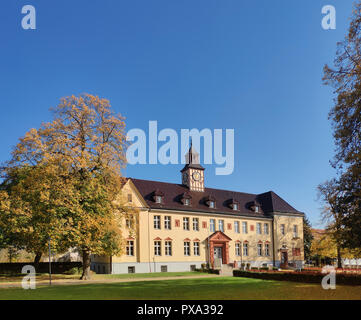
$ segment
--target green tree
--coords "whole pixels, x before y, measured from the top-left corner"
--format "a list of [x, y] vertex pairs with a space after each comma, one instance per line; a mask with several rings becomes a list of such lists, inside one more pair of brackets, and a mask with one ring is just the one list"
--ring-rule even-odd
[[303, 224], [304, 242], [304, 256], [306, 261], [310, 260], [311, 256], [311, 248], [313, 237], [311, 228], [311, 224], [307, 217], [305, 215], [304, 217]]
[[339, 188], [343, 203], [338, 203], [343, 212], [342, 223], [345, 230], [344, 235], [348, 234], [344, 245], [350, 248], [361, 248], [361, 2], [355, 3], [355, 5], [348, 32], [344, 40], [338, 43], [336, 55], [333, 67], [324, 66], [324, 79], [325, 84], [333, 86], [336, 94], [335, 103], [329, 114], [329, 118], [332, 123], [336, 148], [336, 153], [334, 161], [332, 162], [333, 166], [339, 170], [340, 176], [338, 180]]

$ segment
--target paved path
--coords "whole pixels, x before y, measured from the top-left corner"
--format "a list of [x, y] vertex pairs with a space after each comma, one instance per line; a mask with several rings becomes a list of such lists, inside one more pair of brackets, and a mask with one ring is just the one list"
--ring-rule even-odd
[[[65, 279], [56, 279], [52, 280], [52, 285], [73, 285], [85, 284], [108, 283], [115, 283], [132, 282], [147, 281], [170, 280], [189, 279], [206, 278], [219, 277], [219, 275], [213, 274], [199, 274], [201, 275], [183, 276], [165, 277], [143, 278], [121, 278], [105, 279], [89, 280]], [[17, 282], [0, 282], [0, 288], [10, 288], [21, 287], [21, 281]], [[36, 280], [36, 286], [49, 286], [49, 280]]]

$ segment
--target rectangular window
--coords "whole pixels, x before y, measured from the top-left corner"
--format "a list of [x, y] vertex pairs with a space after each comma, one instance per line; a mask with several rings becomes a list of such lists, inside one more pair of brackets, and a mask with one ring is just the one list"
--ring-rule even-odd
[[168, 256], [172, 256], [172, 241], [165, 241], [165, 255]]
[[269, 244], [265, 244], [265, 254], [266, 256], [270, 256], [270, 245]]
[[160, 196], [156, 196], [156, 203], [160, 204], [161, 202], [162, 204], [162, 197]]
[[167, 272], [167, 266], [166, 265], [162, 265], [161, 268], [161, 272]]
[[185, 205], [189, 206], [190, 204], [190, 199], [186, 198], [185, 200], [184, 198], [184, 205]]
[[262, 232], [261, 223], [257, 223], [256, 226], [256, 232], [257, 234], [261, 234]]
[[168, 230], [171, 230], [171, 217], [169, 216], [165, 216], [164, 219], [164, 228]]
[[199, 256], [200, 254], [199, 242], [194, 242], [193, 245], [194, 250], [194, 254], [195, 256]]
[[127, 241], [126, 252], [127, 256], [134, 256], [134, 241]]
[[295, 225], [293, 227], [293, 237], [296, 238], [298, 237], [298, 227], [299, 226]]
[[300, 256], [301, 254], [300, 248], [293, 248], [292, 252], [293, 250], [292, 254], [293, 253], [294, 256]]
[[154, 241], [154, 255], [157, 256], [161, 256], [161, 241]]
[[224, 220], [219, 220], [219, 226], [218, 226], [220, 231], [224, 232]]
[[135, 273], [135, 267], [133, 266], [129, 266], [128, 269], [128, 273]]
[[186, 256], [190, 256], [190, 242], [184, 242], [184, 255]]
[[186, 230], [190, 230], [189, 225], [189, 219], [188, 217], [184, 217], [183, 220], [183, 229]]
[[237, 222], [236, 220], [234, 223], [234, 229], [235, 233], [240, 233], [239, 224], [238, 220]]
[[247, 234], [248, 232], [247, 222], [242, 222], [242, 230], [243, 234]]
[[199, 231], [199, 219], [197, 218], [193, 218], [193, 230], [195, 231]]
[[262, 256], [262, 244], [258, 243], [260, 244], [257, 244], [257, 252], [258, 256]]
[[161, 227], [160, 220], [161, 220], [160, 216], [154, 216], [154, 229], [161, 229]]
[[210, 201], [209, 204], [210, 209], [211, 208], [215, 208], [215, 205], [213, 201]]
[[215, 232], [215, 219], [210, 219], [210, 232]]
[[235, 246], [235, 254], [236, 256], [240, 256], [241, 255], [240, 252], [240, 243], [236, 243]]
[[132, 202], [132, 194], [128, 194], [128, 202]]
[[243, 243], [243, 256], [248, 256], [248, 243]]
[[282, 223], [280, 227], [281, 230], [281, 234], [284, 235], [285, 235], [285, 225], [283, 224]]
[[266, 223], [264, 225], [264, 234], [268, 235], [269, 233], [269, 225], [270, 224]]
[[133, 219], [127, 218], [126, 221], [126, 227], [130, 229], [130, 227], [131, 229], [133, 225], [132, 220]]

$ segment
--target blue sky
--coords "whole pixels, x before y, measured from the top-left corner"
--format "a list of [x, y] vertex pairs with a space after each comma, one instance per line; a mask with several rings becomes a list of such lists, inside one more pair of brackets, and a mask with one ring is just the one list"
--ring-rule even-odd
[[[27, 130], [51, 119], [49, 108], [57, 105], [60, 97], [86, 92], [108, 98], [115, 110], [126, 117], [127, 128], [141, 128], [147, 131], [149, 120], [157, 120], [159, 129], [172, 128], [178, 131], [182, 128], [230, 128], [235, 130], [235, 167], [233, 175], [216, 177], [213, 166], [206, 166], [206, 186], [252, 193], [260, 193], [273, 190], [299, 210], [306, 213], [315, 227], [319, 227], [320, 204], [317, 200], [316, 186], [335, 174], [329, 163], [334, 149], [331, 127], [326, 115], [333, 104], [332, 88], [322, 85], [322, 69], [325, 63], [332, 63], [336, 48], [336, 42], [342, 40], [346, 32], [352, 7], [352, 1], [340, 0], [319, 1], [313, 0], [297, 1], [275, 0], [252, 1], [208, 0], [177, 1], [173, 0], [101, 0], [92, 1], [44, 0], [3, 0], [0, 5], [0, 87], [1, 93], [0, 162], [7, 160], [12, 147]], [[127, 167], [125, 174], [132, 177], [180, 183], [182, 165], [136, 165]], [[22, 30], [21, 25], [21, 7], [30, 3], [36, 8], [37, 30]], [[321, 8], [328, 3], [336, 7], [337, 29], [325, 31], [321, 27]]]

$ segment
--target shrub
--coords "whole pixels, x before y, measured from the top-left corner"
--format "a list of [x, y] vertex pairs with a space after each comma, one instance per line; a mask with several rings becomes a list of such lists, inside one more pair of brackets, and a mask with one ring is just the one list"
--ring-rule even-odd
[[64, 272], [64, 274], [71, 275], [81, 274], [82, 272], [82, 268], [80, 267], [81, 268], [75, 267], [72, 268]]
[[248, 263], [246, 265], [246, 269], [249, 270], [251, 265], [252, 264]]

